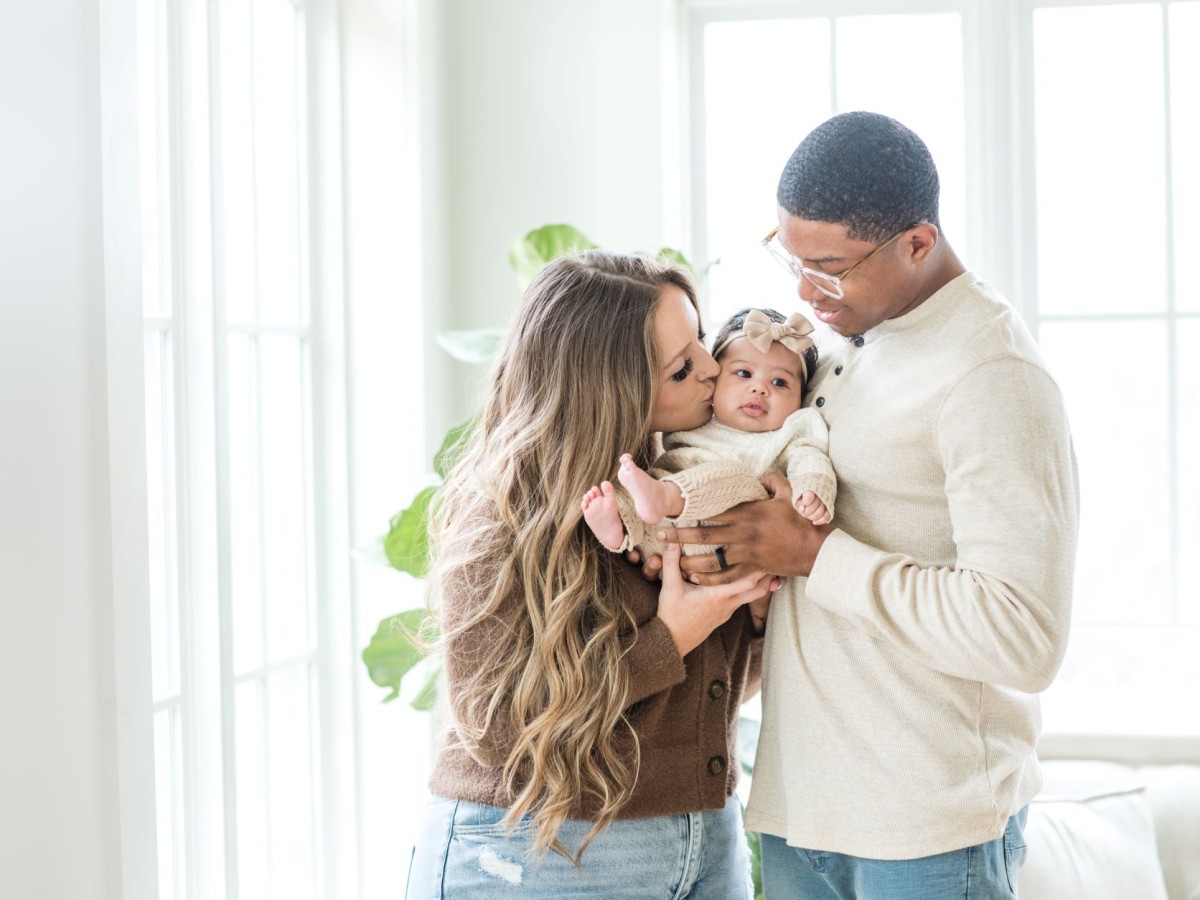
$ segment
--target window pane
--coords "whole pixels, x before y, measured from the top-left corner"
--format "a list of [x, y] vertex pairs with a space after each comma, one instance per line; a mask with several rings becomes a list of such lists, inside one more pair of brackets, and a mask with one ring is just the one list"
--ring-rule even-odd
[[706, 323], [712, 332], [733, 312], [747, 305], [792, 309], [797, 303], [795, 284], [767, 255], [758, 242], [776, 222], [775, 192], [781, 168], [804, 135], [830, 115], [830, 30], [827, 18], [711, 23], [704, 29], [707, 215], [705, 224], [709, 259], [721, 259], [710, 272], [710, 311]]
[[261, 461], [264, 540], [262, 559], [265, 575], [267, 638], [269, 660], [274, 663], [310, 650], [308, 576], [310, 555], [308, 537], [311, 490], [308, 469], [306, 373], [306, 344], [295, 338], [266, 336], [259, 340], [261, 352]]
[[1159, 627], [1131, 628], [1084, 626], [1073, 628], [1065, 662], [1055, 682], [1043, 696], [1043, 717], [1050, 731], [1071, 733], [1169, 735], [1200, 735], [1200, 704], [1186, 701], [1181, 695], [1182, 686], [1200, 684], [1200, 627]]
[[168, 172], [167, 83], [163, 55], [165, 44], [165, 8], [159, 0], [138, 0], [138, 23], [139, 185], [142, 247], [142, 283], [143, 311], [146, 316], [169, 315], [171, 310], [170, 209]]
[[1176, 306], [1179, 310], [1200, 311], [1200, 222], [1200, 167], [1195, 164], [1200, 158], [1200, 55], [1196, 51], [1200, 44], [1200, 3], [1174, 3], [1170, 6], [1171, 100], [1173, 212], [1175, 247]]
[[[868, 110], [889, 115], [915, 131], [927, 144], [937, 164], [941, 186], [941, 222], [948, 239], [962, 258], [971, 258], [965, 243], [965, 129], [963, 88], [962, 21], [959, 14], [848, 16], [837, 20], [837, 110]], [[913, 90], [914, 82], [922, 85], [922, 90]]]
[[175, 512], [172, 372], [169, 334], [155, 330], [145, 334], [144, 349], [147, 512], [149, 580], [152, 646], [152, 681], [153, 695], [156, 701], [176, 694], [179, 688], [178, 669], [179, 646], [177, 596], [177, 577], [175, 569]]
[[262, 518], [260, 486], [258, 341], [243, 335], [230, 335], [227, 345], [228, 371], [229, 472], [231, 581], [235, 673], [240, 674], [264, 664], [262, 557]]
[[307, 136], [301, 127], [303, 107], [301, 64], [296, 51], [301, 34], [297, 26], [297, 13], [290, 0], [253, 0], [253, 85], [257, 234], [258, 283], [261, 321], [276, 324], [300, 324], [301, 231], [303, 224], [301, 148]]
[[268, 720], [270, 848], [272, 896], [292, 900], [314, 897], [317, 861], [316, 828], [314, 813], [314, 714], [315, 694], [310, 676], [310, 667], [301, 665], [271, 677], [268, 683]]
[[1166, 308], [1163, 63], [1161, 8], [1156, 4], [1035, 10], [1033, 19], [1036, 134], [1038, 301], [1042, 313], [1158, 311]]
[[1170, 614], [1169, 507], [1166, 452], [1167, 412], [1166, 331], [1162, 322], [1052, 322], [1041, 325], [1041, 343], [1050, 369], [1063, 390], [1080, 470], [1081, 526], [1075, 585], [1074, 618], [1075, 623], [1135, 624], [1167, 622]]
[[154, 719], [155, 747], [155, 790], [159, 896], [165, 900], [181, 900], [185, 899], [186, 860], [184, 851], [182, 746], [179, 709], [174, 706], [155, 712]]
[[1178, 579], [1180, 615], [1183, 622], [1200, 625], [1200, 572], [1197, 568], [1195, 554], [1200, 545], [1200, 470], [1195, 461], [1200, 458], [1200, 321], [1190, 320], [1178, 323], [1177, 332], [1178, 381], [1177, 386], [1178, 434], [1177, 457], [1179, 512], [1177, 543], [1179, 550]]
[[220, 61], [221, 165], [223, 217], [220, 223], [220, 232], [223, 238], [224, 292], [226, 319], [235, 323], [251, 323], [256, 321], [255, 219], [256, 215], [255, 199], [254, 92], [248, 88], [252, 83], [253, 44], [251, 32], [249, 0], [226, 0], [220, 4]]
[[[239, 895], [250, 898], [268, 898], [272, 896], [269, 887], [269, 836], [267, 771], [270, 767], [265, 737], [263, 685], [259, 679], [254, 679], [235, 686], [236, 741], [237, 825]], [[279, 747], [281, 757], [290, 751]]]

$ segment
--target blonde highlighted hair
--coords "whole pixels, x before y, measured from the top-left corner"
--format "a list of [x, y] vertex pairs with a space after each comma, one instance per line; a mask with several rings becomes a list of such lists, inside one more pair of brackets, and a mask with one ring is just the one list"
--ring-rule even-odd
[[[628, 599], [615, 585], [615, 567], [627, 564], [599, 548], [582, 521], [580, 499], [588, 488], [612, 476], [616, 459], [626, 451], [647, 467], [653, 448], [649, 422], [661, 373], [653, 317], [664, 288], [676, 284], [696, 304], [695, 290], [685, 270], [640, 257], [593, 251], [549, 263], [529, 286], [493, 366], [480, 426], [436, 499], [432, 520], [433, 584], [452, 582], [471, 599], [470, 608], [440, 622], [447, 651], [457, 638], [482, 625], [501, 638], [485, 642], [470, 661], [470, 677], [459, 680], [452, 701], [458, 738], [470, 748], [499, 733], [512, 737], [502, 769], [513, 802], [504, 821], [513, 825], [529, 814], [536, 824], [535, 850], [552, 848], [578, 863], [586, 847], [631, 798], [638, 773], [638, 742], [625, 717], [630, 685], [622, 661], [633, 626]], [[594, 819], [593, 828], [573, 854], [556, 838], [563, 821], [583, 809]]]

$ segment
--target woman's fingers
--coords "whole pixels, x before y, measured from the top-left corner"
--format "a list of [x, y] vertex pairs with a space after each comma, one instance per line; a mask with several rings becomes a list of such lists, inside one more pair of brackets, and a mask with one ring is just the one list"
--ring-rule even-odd
[[680, 568], [680, 561], [681, 551], [678, 543], [668, 542], [663, 545], [661, 571], [661, 578], [664, 586], [675, 590], [682, 583], [683, 577]]

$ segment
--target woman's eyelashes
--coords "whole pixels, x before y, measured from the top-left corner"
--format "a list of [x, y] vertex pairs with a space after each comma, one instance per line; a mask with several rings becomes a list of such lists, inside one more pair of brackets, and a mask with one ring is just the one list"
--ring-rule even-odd
[[692, 357], [687, 357], [684, 361], [683, 366], [677, 371], [670, 376], [671, 380], [675, 382], [681, 382], [687, 378], [692, 372], [694, 368]]

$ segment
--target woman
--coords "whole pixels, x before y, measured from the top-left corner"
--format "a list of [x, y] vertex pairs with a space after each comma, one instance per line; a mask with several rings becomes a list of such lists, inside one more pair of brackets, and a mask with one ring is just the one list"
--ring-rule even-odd
[[494, 366], [481, 426], [439, 495], [433, 523], [434, 559], [452, 723], [440, 747], [410, 881], [408, 897], [566, 896], [729, 898], [749, 897], [748, 865], [736, 797], [735, 727], [743, 693], [757, 687], [761, 642], [743, 605], [769, 592], [771, 578], [757, 574], [726, 586], [702, 588], [682, 581], [678, 546], [665, 549], [661, 590], [626, 562], [599, 549], [583, 522], [579, 499], [590, 486], [612, 476], [613, 461], [625, 452], [646, 467], [656, 451], [655, 433], [694, 428], [709, 420], [716, 365], [703, 346], [694, 288], [684, 271], [645, 259], [597, 251], [553, 262], [531, 283]]

